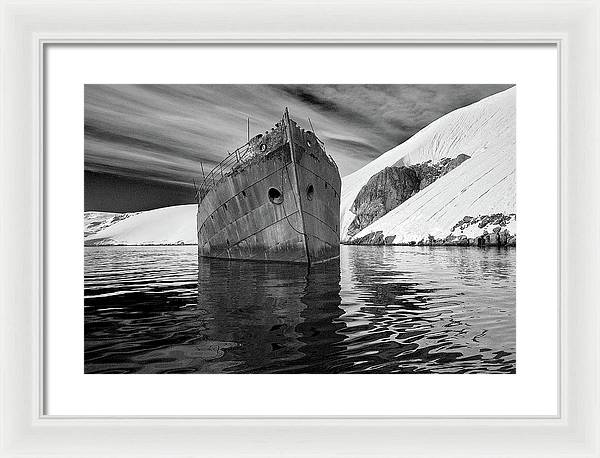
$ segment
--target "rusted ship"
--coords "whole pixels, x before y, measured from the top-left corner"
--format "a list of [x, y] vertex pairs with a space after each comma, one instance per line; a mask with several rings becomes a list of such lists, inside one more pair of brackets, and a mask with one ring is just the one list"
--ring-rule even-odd
[[197, 221], [199, 256], [226, 259], [315, 264], [339, 258], [340, 225], [339, 218], [341, 180], [336, 162], [325, 151], [323, 144], [312, 131], [302, 129], [291, 119], [287, 107], [282, 118], [270, 131], [256, 136], [228, 156], [204, 177], [197, 191], [198, 206]]

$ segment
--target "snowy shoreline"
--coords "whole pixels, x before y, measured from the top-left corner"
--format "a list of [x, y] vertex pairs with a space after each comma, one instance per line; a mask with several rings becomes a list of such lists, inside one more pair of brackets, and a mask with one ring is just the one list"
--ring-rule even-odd
[[122, 244], [124, 243], [118, 244], [88, 244], [84, 243], [84, 247], [88, 248], [97, 247], [122, 247], [126, 246], [137, 247], [147, 247], [170, 246], [196, 246], [199, 244], [195, 243], [159, 243], [137, 244]]
[[[444, 242], [424, 243], [393, 243], [389, 244], [383, 243], [362, 243], [340, 242], [340, 245], [353, 246], [393, 246], [432, 247], [449, 246], [471, 248], [492, 248], [496, 247], [507, 248], [516, 248], [516, 243], [511, 245], [491, 245], [493, 244], [479, 246], [475, 243], [468, 244], [462, 243], [448, 243]], [[102, 244], [95, 245], [85, 244], [84, 248], [102, 248], [125, 247], [161, 247], [184, 246], [197, 246], [197, 243], [175, 244], [171, 243], [171, 244]]]
[[340, 242], [340, 245], [355, 246], [375, 246], [379, 247], [386, 246], [421, 247], [452, 247], [475, 248], [516, 248], [516, 240], [511, 245], [505, 244], [507, 245], [490, 244], [478, 245], [476, 240], [470, 239], [469, 243], [449, 242], [438, 241], [432, 242], [417, 242], [385, 243], [357, 243], [349, 241]]

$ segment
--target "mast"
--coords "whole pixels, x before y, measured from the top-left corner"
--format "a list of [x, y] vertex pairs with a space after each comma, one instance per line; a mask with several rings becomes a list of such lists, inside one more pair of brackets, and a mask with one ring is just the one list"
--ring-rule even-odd
[[297, 172], [296, 165], [292, 131], [288, 108], [286, 106], [284, 113], [284, 122], [286, 126], [286, 129], [289, 145], [293, 178], [295, 182], [298, 197], [294, 196], [294, 197], [302, 225], [302, 234], [304, 238], [304, 242], [308, 264], [310, 265], [310, 256], [308, 246], [308, 241], [304, 225], [304, 217], [301, 204], [301, 195]]

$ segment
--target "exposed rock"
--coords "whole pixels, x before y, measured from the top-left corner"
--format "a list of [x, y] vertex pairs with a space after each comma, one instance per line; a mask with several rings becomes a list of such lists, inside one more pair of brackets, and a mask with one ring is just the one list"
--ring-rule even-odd
[[394, 243], [395, 235], [385, 236], [383, 231], [376, 231], [352, 240], [349, 244], [374, 245], [441, 246], [448, 246], [505, 247], [516, 247], [516, 214], [506, 215], [499, 213], [490, 215], [480, 215], [476, 217], [466, 216], [455, 224], [450, 234], [443, 238], [437, 238], [430, 234], [424, 239], [401, 243]]
[[457, 224], [452, 227], [451, 232], [453, 232], [457, 229], [463, 230], [467, 228], [471, 223], [474, 219], [473, 217], [469, 216], [465, 216], [464, 218], [457, 222]]
[[384, 240], [384, 243], [387, 245], [392, 245], [394, 240], [396, 236], [394, 235], [390, 236], [386, 236]]
[[358, 238], [353, 240], [348, 244], [359, 245], [382, 245], [386, 242], [382, 231], [370, 233]]
[[455, 224], [450, 231], [454, 232], [457, 230], [463, 231], [476, 224], [478, 228], [483, 228], [487, 226], [497, 226], [504, 227], [506, 226], [516, 219], [516, 214], [512, 213], [507, 215], [500, 213], [488, 215], [481, 215], [476, 217], [466, 216]]
[[369, 179], [367, 183], [358, 194], [352, 206], [351, 211], [357, 215], [350, 225], [348, 232], [350, 235], [354, 235], [367, 226], [406, 200], [419, 191], [420, 181], [415, 171], [411, 168], [402, 166], [400, 167], [392, 166], [394, 167], [387, 167]]
[[516, 246], [516, 214], [507, 214], [498, 213], [489, 215], [480, 215], [476, 217], [466, 216], [455, 224], [451, 231], [451, 237], [457, 237], [463, 236], [469, 239], [469, 245], [486, 246]]
[[353, 236], [388, 212], [404, 202], [409, 198], [458, 166], [471, 157], [465, 154], [460, 154], [455, 158], [444, 158], [434, 165], [429, 161], [407, 167], [400, 164], [385, 168], [378, 173], [372, 176], [359, 192], [350, 209], [356, 216], [350, 225], [348, 231], [348, 235]]
[[420, 190], [425, 188], [441, 177], [457, 167], [471, 157], [465, 154], [460, 154], [455, 158], [442, 158], [438, 163], [434, 164], [430, 161], [420, 164], [413, 165], [411, 167], [417, 174], [420, 180]]

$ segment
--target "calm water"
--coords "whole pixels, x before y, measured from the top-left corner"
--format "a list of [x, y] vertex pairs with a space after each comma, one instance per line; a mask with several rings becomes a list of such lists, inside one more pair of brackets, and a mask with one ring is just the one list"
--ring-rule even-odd
[[483, 249], [452, 247], [375, 247], [341, 246], [341, 261], [310, 269], [292, 265], [204, 260], [198, 265], [196, 246], [173, 247], [85, 247], [85, 373], [163, 373], [210, 372], [267, 373], [276, 372], [313, 373], [388, 372], [409, 373], [514, 373], [516, 366], [515, 339], [515, 249]]

